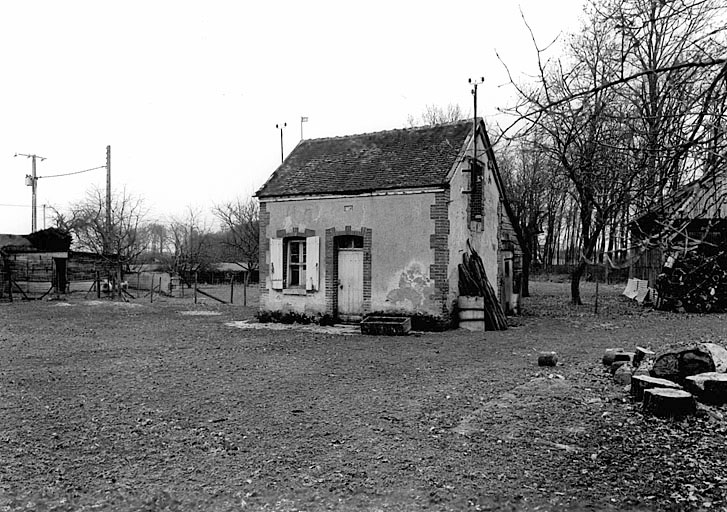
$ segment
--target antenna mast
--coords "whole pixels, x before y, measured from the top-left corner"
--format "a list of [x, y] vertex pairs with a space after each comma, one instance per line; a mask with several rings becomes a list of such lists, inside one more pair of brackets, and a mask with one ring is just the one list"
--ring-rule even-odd
[[478, 85], [484, 84], [484, 77], [480, 77], [479, 79], [468, 79], [468, 83], [472, 84], [473, 88], [471, 92], [473, 96], [474, 105], [473, 126], [473, 167], [477, 159], [477, 91]]

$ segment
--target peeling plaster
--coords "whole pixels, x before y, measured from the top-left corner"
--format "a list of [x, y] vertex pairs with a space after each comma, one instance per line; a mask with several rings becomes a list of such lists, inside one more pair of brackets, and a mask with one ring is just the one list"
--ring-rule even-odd
[[429, 298], [435, 295], [436, 288], [433, 281], [424, 273], [421, 263], [415, 262], [411, 262], [401, 274], [398, 283], [398, 287], [389, 291], [386, 299], [399, 309], [413, 311], [427, 310], [432, 308], [436, 308], [436, 304]]

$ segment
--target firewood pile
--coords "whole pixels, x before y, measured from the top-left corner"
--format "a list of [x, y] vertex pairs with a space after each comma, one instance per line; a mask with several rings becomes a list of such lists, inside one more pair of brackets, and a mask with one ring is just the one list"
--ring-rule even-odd
[[486, 330], [507, 330], [508, 327], [506, 318], [495, 293], [487, 277], [483, 262], [480, 256], [467, 240], [467, 250], [463, 255], [463, 263], [458, 265], [459, 271], [459, 295], [464, 296], [484, 297], [484, 304], [485, 326]]
[[679, 418], [703, 411], [720, 419], [725, 419], [722, 414], [711, 409], [715, 406], [721, 408], [727, 405], [727, 347], [713, 343], [697, 343], [668, 349], [656, 354], [646, 349], [638, 347], [633, 351], [627, 351], [622, 348], [607, 349], [601, 361], [610, 371], [616, 384], [627, 385], [632, 399], [637, 402], [642, 402], [645, 413], [668, 418]]
[[700, 313], [721, 312], [727, 311], [727, 251], [721, 251], [715, 255], [708, 256], [694, 252], [684, 254], [668, 259], [663, 272], [657, 278], [656, 286], [659, 309]]

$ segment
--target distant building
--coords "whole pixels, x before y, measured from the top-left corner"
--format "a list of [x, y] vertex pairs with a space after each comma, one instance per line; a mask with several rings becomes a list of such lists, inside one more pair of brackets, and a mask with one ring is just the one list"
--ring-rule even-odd
[[664, 264], [670, 256], [692, 250], [707, 254], [727, 250], [727, 168], [722, 168], [709, 172], [684, 186], [668, 197], [660, 204], [643, 213], [631, 222], [631, 230], [634, 241], [649, 242], [649, 247], [631, 267], [632, 277], [648, 280], [651, 287], [655, 286], [657, 277], [663, 270]]
[[0, 234], [0, 301], [18, 299], [40, 299], [51, 293], [63, 294], [69, 292], [72, 284], [76, 285], [76, 292], [82, 287], [85, 292], [95, 283], [97, 278], [105, 279], [115, 272], [118, 262], [115, 256], [101, 256], [96, 254], [70, 251], [71, 235], [55, 228], [50, 228], [25, 235], [10, 235]]
[[49, 228], [25, 236], [0, 234], [0, 300], [12, 300], [14, 294], [19, 297], [28, 299], [42, 297], [53, 291], [64, 291], [67, 285], [67, 264], [71, 239], [70, 235], [54, 228]]

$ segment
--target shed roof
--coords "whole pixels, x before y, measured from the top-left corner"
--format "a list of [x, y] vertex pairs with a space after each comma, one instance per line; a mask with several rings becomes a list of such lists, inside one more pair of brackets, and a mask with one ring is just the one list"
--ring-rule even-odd
[[26, 237], [21, 235], [7, 234], [0, 234], [0, 249], [6, 248], [7, 249], [15, 248], [32, 249], [33, 245]]
[[722, 219], [727, 218], [727, 165], [717, 168], [713, 168], [698, 178], [676, 190], [661, 202], [653, 206], [631, 221], [631, 228], [647, 232], [652, 232], [660, 226], [666, 219], [682, 221], [692, 219]]
[[257, 197], [264, 197], [344, 193], [360, 193], [378, 190], [440, 186], [447, 183], [447, 175], [459, 156], [472, 129], [472, 121], [462, 121], [440, 125], [378, 132], [339, 137], [302, 140], [257, 193]]

